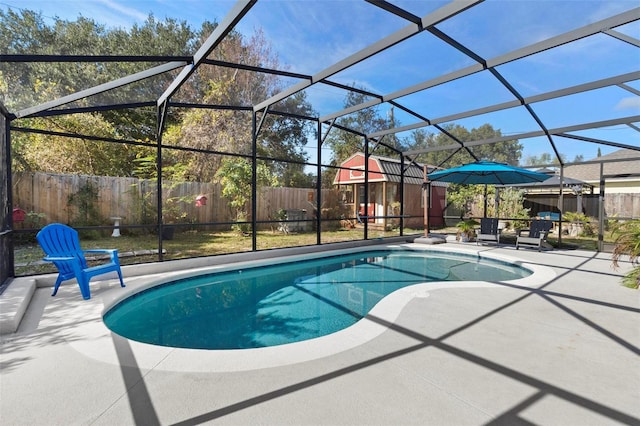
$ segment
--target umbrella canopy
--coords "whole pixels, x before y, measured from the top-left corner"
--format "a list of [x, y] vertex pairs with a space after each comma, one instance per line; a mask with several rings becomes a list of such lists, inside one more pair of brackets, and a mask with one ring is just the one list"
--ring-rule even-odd
[[432, 173], [427, 175], [428, 179], [434, 181], [441, 181], [460, 184], [483, 184], [504, 185], [535, 182], [541, 182], [549, 179], [549, 175], [516, 167], [501, 163], [486, 161], [478, 161], [449, 169]]

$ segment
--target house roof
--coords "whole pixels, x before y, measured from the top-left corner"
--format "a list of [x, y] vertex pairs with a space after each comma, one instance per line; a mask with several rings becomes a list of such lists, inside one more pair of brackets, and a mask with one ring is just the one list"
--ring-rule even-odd
[[603, 175], [609, 178], [615, 178], [635, 180], [640, 180], [640, 151], [625, 149], [621, 149], [608, 154], [595, 158], [587, 164], [579, 164], [567, 166], [564, 170], [565, 176], [590, 182], [598, 182], [600, 178], [600, 162], [603, 162]]
[[[400, 182], [401, 166], [401, 162], [397, 160], [383, 157], [375, 157], [378, 161], [386, 175], [389, 182]], [[404, 182], [408, 184], [412, 184], [421, 185], [424, 180], [424, 176], [423, 165], [419, 163], [407, 165], [406, 169]], [[435, 166], [431, 166], [427, 165], [428, 173], [430, 173], [435, 170]]]
[[[369, 158], [379, 164], [384, 177], [382, 180], [389, 182], [399, 183], [400, 181], [401, 169], [402, 165], [401, 161], [393, 158], [371, 155]], [[424, 173], [423, 169], [424, 165], [420, 163], [411, 163], [405, 162], [405, 173], [404, 182], [407, 184], [418, 185], [422, 185], [424, 181]], [[357, 156], [364, 156], [363, 152], [358, 152], [347, 159], [340, 165], [344, 166], [353, 158]], [[438, 169], [438, 167], [431, 165], [427, 165], [427, 172], [430, 173]], [[446, 182], [432, 182], [432, 186], [447, 186]], [[341, 183], [352, 183], [345, 181]]]
[[[544, 189], [551, 188], [549, 189], [559, 188], [560, 184], [560, 176], [555, 174], [550, 176], [547, 180], [540, 182], [535, 182], [522, 184], [512, 185], [513, 186], [530, 188], [539, 189]], [[563, 183], [565, 187], [577, 185], [582, 185], [590, 187], [593, 186], [586, 182], [581, 180], [565, 176], [563, 176]]]

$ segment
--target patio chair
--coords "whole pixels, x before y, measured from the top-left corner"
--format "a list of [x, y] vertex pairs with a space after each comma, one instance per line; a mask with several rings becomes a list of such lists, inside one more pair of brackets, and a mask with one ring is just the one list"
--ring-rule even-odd
[[[546, 243], [547, 236], [553, 224], [552, 221], [546, 220], [533, 220], [529, 229], [521, 229], [517, 231], [516, 248], [517, 250], [521, 245], [528, 246], [537, 247], [539, 252]], [[526, 231], [528, 232], [527, 236], [521, 235]]]
[[[46, 226], [35, 236], [46, 255], [43, 260], [54, 263], [59, 272], [52, 295], [55, 296], [61, 283], [76, 277], [82, 296], [85, 300], [90, 298], [89, 282], [92, 277], [110, 272], [117, 272], [121, 286], [125, 288], [118, 258], [118, 251], [114, 249], [103, 249], [81, 250], [78, 233], [75, 229], [62, 224], [54, 223]], [[108, 254], [110, 258], [109, 262], [88, 268], [85, 253]]]
[[478, 246], [481, 241], [495, 242], [498, 246], [500, 242], [500, 236], [501, 230], [498, 225], [499, 222], [497, 218], [481, 218], [480, 227], [476, 237], [476, 242]]

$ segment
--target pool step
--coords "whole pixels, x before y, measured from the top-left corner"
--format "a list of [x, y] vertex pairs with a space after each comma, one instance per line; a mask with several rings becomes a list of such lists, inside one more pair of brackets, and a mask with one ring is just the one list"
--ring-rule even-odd
[[0, 335], [15, 333], [17, 330], [31, 300], [36, 288], [36, 279], [14, 279], [3, 292], [0, 296]]

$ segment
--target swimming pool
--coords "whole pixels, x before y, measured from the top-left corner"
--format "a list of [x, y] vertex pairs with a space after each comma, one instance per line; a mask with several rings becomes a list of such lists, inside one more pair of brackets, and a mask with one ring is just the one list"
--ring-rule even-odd
[[469, 255], [406, 249], [385, 249], [259, 266], [195, 276], [169, 282], [142, 291], [118, 303], [106, 312], [103, 318], [108, 328], [119, 335], [140, 342], [169, 347], [201, 349], [242, 349], [281, 345], [327, 335], [346, 328], [360, 320], [385, 296], [401, 288], [419, 283], [439, 281], [465, 281], [472, 280], [501, 281], [519, 279], [532, 274], [528, 269], [504, 262]]

